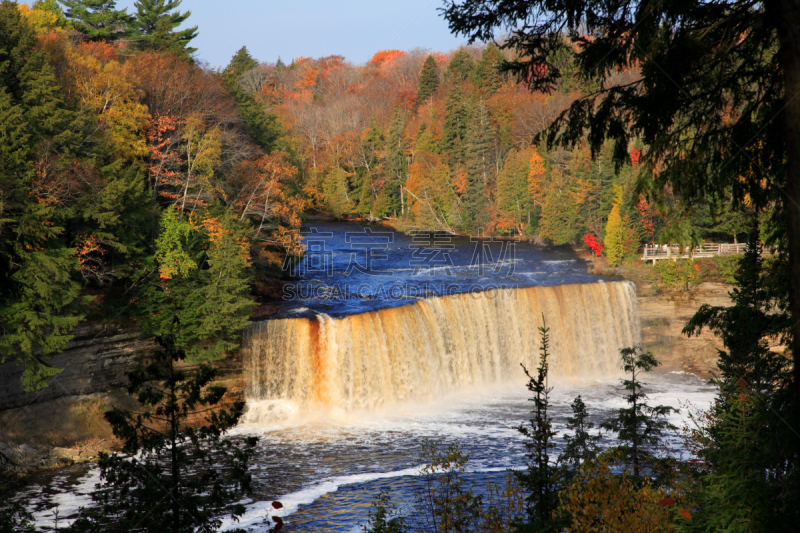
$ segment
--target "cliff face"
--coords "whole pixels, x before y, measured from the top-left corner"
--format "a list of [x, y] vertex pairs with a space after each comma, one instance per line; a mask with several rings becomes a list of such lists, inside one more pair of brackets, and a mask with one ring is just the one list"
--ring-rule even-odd
[[652, 352], [661, 363], [661, 369], [667, 371], [682, 371], [694, 373], [703, 376], [709, 376], [715, 371], [718, 352], [723, 346], [719, 339], [707, 330], [703, 330], [702, 335], [689, 338], [681, 333], [684, 326], [702, 304], [708, 304], [712, 306], [728, 306], [733, 305], [728, 293], [732, 289], [729, 285], [714, 283], [704, 283], [691, 293], [668, 296], [641, 296], [648, 293], [647, 287], [638, 288], [642, 330], [642, 346], [644, 350]]
[[86, 395], [103, 392], [122, 387], [127, 383], [126, 373], [132, 370], [141, 358], [151, 353], [157, 345], [151, 340], [143, 338], [137, 330], [125, 329], [110, 325], [88, 325], [77, 328], [74, 332], [74, 338], [66, 351], [48, 360], [52, 366], [65, 369], [50, 381], [49, 386], [35, 393], [26, 392], [20, 384], [22, 368], [11, 362], [0, 365], [0, 411], [47, 402], [66, 397]]

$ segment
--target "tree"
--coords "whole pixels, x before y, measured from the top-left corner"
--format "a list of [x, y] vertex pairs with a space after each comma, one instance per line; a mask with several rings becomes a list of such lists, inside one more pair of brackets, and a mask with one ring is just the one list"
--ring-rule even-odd
[[558, 489], [560, 476], [559, 467], [550, 460], [550, 454], [554, 447], [553, 440], [556, 434], [552, 424], [552, 418], [549, 414], [549, 395], [552, 388], [547, 385], [549, 348], [549, 329], [544, 325], [539, 327], [540, 337], [540, 356], [539, 365], [535, 376], [530, 374], [523, 364], [523, 369], [529, 380], [526, 388], [534, 395], [530, 399], [533, 403], [532, 416], [528, 425], [519, 426], [518, 430], [524, 435], [528, 461], [528, 468], [514, 473], [525, 491], [529, 492], [526, 509], [528, 521], [518, 526], [519, 531], [538, 531], [545, 532], [555, 530], [559, 524], [558, 519], [552, 515], [558, 504]]
[[438, 68], [435, 60], [432, 55], [428, 55], [423, 65], [419, 80], [419, 87], [417, 95], [417, 104], [420, 105], [433, 95], [439, 84], [439, 79]]
[[[580, 75], [596, 81], [598, 89], [575, 101], [546, 134], [550, 143], [574, 144], [587, 134], [593, 153], [597, 153], [606, 139], [614, 141], [613, 157], [618, 166], [628, 160], [630, 140], [639, 138], [645, 147], [639, 162], [639, 176], [653, 178], [656, 185], [668, 184], [691, 205], [693, 199], [731, 197], [735, 206], [748, 201], [758, 208], [777, 204], [785, 215], [782, 230], [789, 266], [788, 273], [792, 325], [792, 356], [794, 360], [794, 403], [800, 406], [800, 100], [794, 97], [800, 89], [800, 5], [788, 0], [773, 0], [757, 3], [735, 0], [717, 2], [641, 3], [632, 1], [597, 3], [574, 0], [516, 2], [509, 0], [467, 0], [448, 3], [443, 11], [452, 32], [468, 36], [470, 42], [491, 40], [499, 33], [509, 32], [502, 45], [519, 53], [509, 67], [538, 89], [550, 88], [564, 75], [555, 58], [565, 49], [564, 33], [577, 48], [573, 63]], [[611, 83], [611, 78], [626, 71], [631, 74], [629, 83]], [[800, 426], [800, 409], [795, 409], [795, 425]]]
[[442, 147], [443, 152], [449, 156], [449, 164], [454, 168], [464, 162], [464, 143], [466, 138], [469, 120], [469, 110], [468, 103], [465, 99], [461, 88], [456, 84], [449, 92], [447, 98], [445, 111], [444, 136]]
[[468, 79], [472, 73], [474, 68], [474, 61], [471, 55], [465, 49], [461, 48], [452, 57], [446, 73], [446, 79], [451, 80], [457, 83]]
[[189, 42], [197, 36], [197, 26], [178, 31], [174, 31], [192, 15], [190, 11], [181, 13], [177, 10], [183, 0], [139, 0], [133, 3], [137, 11], [132, 24], [135, 32], [139, 34], [143, 41], [143, 47], [156, 50], [175, 50], [190, 56], [198, 49], [188, 47]]
[[572, 417], [567, 417], [566, 431], [573, 431], [572, 435], [564, 434], [565, 448], [559, 456], [559, 462], [564, 468], [563, 473], [564, 481], [568, 483], [577, 473], [581, 465], [595, 459], [599, 451], [597, 444], [601, 438], [599, 434], [592, 435], [588, 432], [595, 426], [589, 421], [585, 403], [582, 400], [581, 396], [577, 396], [571, 405]]
[[37, 182], [34, 164], [42, 154], [69, 146], [75, 116], [66, 108], [46, 56], [36, 46], [36, 36], [13, 2], [2, 2], [0, 6], [0, 57], [4, 58], [0, 72], [0, 220], [0, 329], [0, 358], [3, 362], [12, 359], [24, 366], [22, 381], [27, 390], [38, 390], [60, 371], [47, 363], [46, 358], [63, 350], [71, 339], [70, 332], [82, 320], [81, 309], [84, 299], [79, 298], [79, 284], [72, 278], [78, 264], [73, 252], [63, 241], [65, 213]]
[[617, 433], [617, 440], [623, 443], [619, 448], [632, 470], [634, 479], [638, 480], [642, 479], [641, 472], [642, 468], [653, 464], [653, 456], [648, 452], [658, 445], [666, 430], [676, 430], [676, 427], [663, 419], [675, 409], [662, 405], [651, 407], [646, 403], [647, 395], [642, 391], [643, 385], [639, 377], [641, 372], [648, 372], [660, 364], [649, 352], [642, 352], [636, 348], [624, 348], [620, 351], [624, 372], [630, 375], [630, 379], [621, 380], [627, 394], [623, 397], [629, 407], [619, 409], [616, 415], [601, 424], [604, 429]]
[[380, 491], [375, 497], [369, 513], [368, 523], [362, 527], [363, 533], [404, 533], [406, 530], [404, 517], [397, 516], [397, 507], [392, 503], [388, 488]]
[[488, 110], [483, 101], [479, 100], [472, 113], [464, 145], [464, 156], [466, 167], [466, 189], [463, 197], [465, 221], [468, 227], [474, 229], [484, 228], [489, 220], [489, 200], [487, 196], [491, 169], [490, 157], [493, 146], [493, 128], [489, 118]]
[[65, 15], [67, 19], [71, 21], [76, 29], [87, 36], [91, 41], [113, 41], [128, 37], [130, 30], [130, 25], [133, 19], [127, 12], [127, 8], [122, 10], [116, 10], [116, 0], [59, 0], [66, 8]]
[[245, 45], [235, 53], [228, 65], [223, 71], [222, 76], [238, 84], [239, 78], [246, 72], [258, 66], [258, 62], [251, 55]]
[[[246, 325], [254, 305], [248, 296], [250, 276], [249, 244], [243, 229], [229, 214], [218, 206], [210, 213], [206, 213], [199, 227], [192, 225], [184, 214], [174, 207], [167, 208], [162, 215], [159, 234], [156, 244], [159, 280], [150, 280], [139, 304], [139, 313], [145, 317], [142, 323], [144, 332], [156, 338], [171, 338], [175, 348], [183, 353], [191, 363], [217, 360], [236, 347], [242, 328]], [[215, 210], [219, 212], [218, 216], [211, 216]]]
[[476, 531], [472, 527], [478, 523], [482, 512], [482, 497], [475, 494], [464, 478], [468, 457], [457, 443], [450, 444], [445, 451], [439, 450], [436, 442], [424, 441], [420, 457], [424, 465], [414, 490], [415, 502], [419, 511], [416, 515], [419, 530], [446, 533], [454, 533]]
[[[150, 365], [131, 373], [128, 391], [137, 398], [142, 410], [137, 413], [116, 408], [104, 414], [117, 437], [123, 441], [123, 453], [100, 454], [101, 483], [92, 496], [97, 506], [83, 511], [71, 530], [77, 532], [161, 532], [167, 528], [172, 532], [210, 532], [219, 529], [222, 515], [228, 513], [235, 518], [245, 512], [240, 498], [250, 490], [251, 476], [246, 470], [258, 438], [249, 436], [241, 444], [222, 436], [235, 425], [243, 413], [244, 403], [236, 400], [229, 409], [220, 408], [227, 389], [214, 383], [215, 369], [202, 365], [193, 372], [178, 368], [186, 356], [170, 334], [157, 339], [162, 349], [156, 352]], [[205, 418], [205, 424], [199, 426], [192, 419]]]

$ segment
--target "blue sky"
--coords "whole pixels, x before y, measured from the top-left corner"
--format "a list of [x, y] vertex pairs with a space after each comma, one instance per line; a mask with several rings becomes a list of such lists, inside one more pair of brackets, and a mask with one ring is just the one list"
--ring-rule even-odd
[[[275, 62], [279, 56], [287, 63], [299, 56], [318, 57], [337, 54], [356, 64], [364, 63], [378, 50], [421, 48], [445, 52], [466, 43], [466, 39], [451, 35], [444, 20], [436, 9], [443, 6], [443, 0], [404, 0], [400, 1], [358, 0], [339, 2], [317, 0], [271, 1], [241, 0], [184, 0], [180, 10], [193, 12], [187, 23], [199, 26], [199, 36], [191, 43], [197, 48], [199, 57], [214, 67], [225, 66], [236, 51], [244, 45], [258, 61]], [[133, 11], [133, 0], [120, 0], [117, 5]]]

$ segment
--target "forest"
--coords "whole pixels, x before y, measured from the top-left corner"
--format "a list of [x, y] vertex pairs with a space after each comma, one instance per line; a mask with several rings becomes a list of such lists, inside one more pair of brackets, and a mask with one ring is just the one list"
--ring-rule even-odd
[[[556, 2], [571, 19], [570, 31], [555, 31], [556, 18], [522, 29], [509, 23], [524, 18], [511, 1], [446, 3], [444, 18], [473, 44], [449, 52], [382, 50], [361, 66], [337, 56], [259, 62], [243, 46], [223, 69], [200, 63], [191, 44], [199, 28], [180, 29], [191, 13], [179, 11], [181, 0], [140, 0], [130, 14], [109, 0], [37, 0], [30, 6], [2, 0], [0, 12], [0, 358], [23, 365], [25, 389], [37, 392], [59, 373], [47, 358], [64, 350], [76, 325], [96, 319], [135, 325], [162, 347], [154, 363], [136, 374], [131, 388], [143, 405], [173, 422], [171, 439], [144, 439], [143, 419], [118, 410], [106, 416], [132, 453], [170, 451], [177, 466], [176, 439], [199, 451], [208, 440], [233, 463], [230, 488], [210, 473], [203, 483], [217, 483], [209, 496], [201, 483], [182, 485], [152, 462], [154, 471], [191, 496], [170, 508], [174, 531], [215, 530], [220, 512], [237, 514], [236, 493], [248, 490], [247, 462], [251, 454], [218, 441], [243, 413], [239, 402], [197, 434], [182, 424], [193, 409], [217, 405], [225, 391], [213, 388], [211, 363], [234, 351], [259, 299], [273, 297], [284, 266], [303, 257], [300, 229], [306, 217], [321, 215], [386, 223], [404, 231], [422, 229], [474, 235], [500, 235], [548, 245], [572, 245], [605, 255], [612, 266], [637, 260], [645, 243], [749, 242], [750, 248], [736, 269], [732, 308], [704, 307], [684, 329], [689, 336], [708, 328], [722, 338], [718, 400], [687, 437], [695, 462], [666, 461], [642, 450], [657, 441], [664, 412], [643, 403], [637, 375], [658, 365], [649, 355], [623, 350], [629, 407], [606, 424], [622, 443], [607, 455], [596, 448], [577, 402], [571, 424], [576, 439], [566, 469], [553, 470], [545, 348], [538, 373], [527, 374], [535, 402], [530, 427], [525, 429], [531, 466], [518, 476], [526, 495], [517, 521], [496, 520], [497, 531], [599, 531], [790, 531], [797, 522], [798, 453], [796, 425], [800, 373], [789, 356], [798, 345], [797, 239], [787, 171], [788, 149], [775, 111], [783, 104], [785, 59], [779, 61], [776, 16], [755, 3], [724, 2], [709, 12], [688, 3], [681, 12], [653, 6], [655, 24], [640, 24], [643, 11], [587, 12], [583, 2]], [[75, 522], [75, 531], [129, 530], [148, 498], [148, 479], [135, 480], [136, 468], [113, 455], [103, 457], [101, 467], [116, 488], [97, 500], [115, 512]], [[639, 50], [635, 35], [678, 77], [680, 58], [694, 53], [678, 19], [705, 29], [691, 38], [714, 52], [686, 66], [686, 98], [660, 92], [652, 56]], [[431, 508], [431, 515], [449, 521], [436, 531], [472, 531], [479, 501], [457, 491]], [[459, 484], [451, 469], [464, 466], [456, 448], [442, 455], [430, 449], [430, 473]], [[403, 523], [390, 520], [391, 501], [379, 495], [370, 531], [400, 531]], [[24, 509], [0, 503], [0, 531], [29, 527]], [[173, 364], [185, 360], [201, 366], [194, 377], [176, 374]], [[778, 355], [768, 348], [768, 339], [796, 347]], [[768, 262], [758, 254], [766, 244], [776, 251]], [[163, 391], [153, 394], [144, 383], [163, 381]], [[164, 525], [151, 519], [140, 530], [157, 531]], [[729, 70], [713, 72], [715, 61]]]

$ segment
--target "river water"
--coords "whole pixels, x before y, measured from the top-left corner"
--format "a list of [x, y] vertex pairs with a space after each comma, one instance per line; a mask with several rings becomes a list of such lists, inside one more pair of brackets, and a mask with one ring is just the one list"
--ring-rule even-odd
[[[508, 470], [525, 467], [525, 447], [518, 429], [531, 415], [522, 364], [534, 368], [538, 354], [540, 325], [551, 328], [551, 398], [556, 429], [561, 433], [574, 396], [581, 395], [596, 423], [623, 405], [618, 364], [618, 350], [639, 341], [638, 307], [632, 285], [587, 273], [587, 264], [567, 249], [544, 248], [509, 241], [475, 240], [428, 234], [404, 235], [379, 226], [339, 223], [309, 227], [305, 237], [309, 252], [303, 262], [291, 267], [299, 279], [285, 288], [285, 302], [277, 318], [247, 327], [244, 346], [248, 411], [233, 437], [260, 436], [252, 468], [255, 490], [239, 523], [225, 522], [224, 527], [265, 531], [271, 515], [284, 516], [284, 531], [360, 532], [375, 494], [387, 488], [403, 514], [414, 516], [413, 494], [419, 471], [421, 445], [428, 440], [460, 444], [469, 458], [468, 477], [480, 489], [490, 483], [502, 484]], [[62, 472], [47, 482], [48, 495], [37, 498], [36, 517], [40, 525], [53, 526], [53, 504], [64, 517], [90, 502], [88, 495], [100, 477], [94, 467]], [[651, 402], [681, 409], [670, 417], [680, 427], [690, 406], [707, 408], [715, 392], [704, 380], [688, 374], [653, 373], [645, 377]], [[677, 434], [664, 442], [675, 455], [683, 452]], [[280, 501], [284, 507], [276, 512], [271, 502]]]

